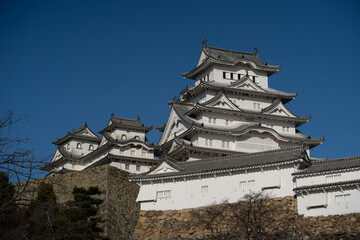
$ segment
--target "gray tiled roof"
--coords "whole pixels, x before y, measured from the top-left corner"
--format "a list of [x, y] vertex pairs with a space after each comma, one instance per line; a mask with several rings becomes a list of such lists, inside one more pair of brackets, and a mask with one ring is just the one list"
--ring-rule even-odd
[[312, 166], [304, 170], [293, 173], [294, 176], [299, 176], [313, 174], [319, 174], [334, 171], [346, 169], [356, 168], [360, 168], [360, 156], [354, 156], [356, 157], [351, 157], [335, 159], [331, 160], [313, 161], [313, 162]]
[[110, 131], [115, 128], [127, 129], [145, 131], [143, 132], [148, 132], [153, 129], [152, 128], [151, 126], [144, 126], [140, 121], [140, 119], [132, 119], [120, 118], [112, 116], [111, 115], [110, 122], [111, 120], [111, 124], [102, 130], [99, 131], [100, 134], [103, 134], [105, 132]]
[[121, 162], [126, 162], [139, 163], [151, 165], [153, 166], [159, 162], [158, 159], [152, 159], [136, 157], [125, 156], [121, 155], [123, 156], [114, 155], [109, 153], [109, 154], [100, 160], [85, 168], [84, 167], [84, 171], [86, 169], [95, 167], [111, 163], [114, 160]]
[[195, 94], [195, 95], [199, 92], [204, 91], [208, 91], [206, 90], [211, 89], [217, 91], [232, 92], [238, 93], [255, 95], [267, 97], [279, 98], [285, 103], [295, 98], [297, 94], [295, 93], [288, 93], [280, 91], [270, 88], [261, 88], [265, 91], [264, 92], [260, 91], [251, 90], [240, 88], [234, 88], [228, 87], [231, 85], [226, 85], [221, 83], [213, 82], [215, 81], [212, 81], [208, 82], [202, 82], [196, 86], [194, 87], [184, 89], [180, 94], [180, 96], [184, 96], [186, 94]]
[[282, 120], [294, 122], [295, 122], [297, 127], [305, 123], [309, 120], [310, 120], [310, 117], [308, 116], [303, 117], [299, 116], [297, 118], [289, 117], [274, 115], [259, 113], [257, 112], [241, 111], [229, 109], [225, 109], [209, 107], [205, 106], [202, 104], [196, 104], [193, 109], [186, 113], [186, 115], [190, 115], [198, 111], [204, 111], [217, 112], [248, 117], [256, 117], [269, 119]]
[[134, 138], [126, 140], [117, 140], [112, 137], [111, 136], [108, 132], [104, 132], [103, 137], [104, 135], [105, 139], [112, 143], [116, 144], [125, 145], [134, 144], [141, 143], [139, 144], [144, 144], [149, 147], [154, 147], [154, 145], [152, 144], [147, 140], [146, 139], [144, 143], [144, 141], [138, 140]]
[[192, 175], [208, 173], [214, 172], [229, 171], [235, 170], [252, 168], [270, 165], [284, 164], [296, 161], [303, 157], [305, 153], [302, 148], [296, 147], [288, 148], [249, 154], [239, 154], [235, 155], [204, 160], [192, 161], [181, 162], [177, 162], [178, 168], [183, 168], [183, 170], [177, 172], [156, 174], [148, 175], [147, 173], [138, 175], [133, 177], [133, 179], [147, 179], [179, 176], [186, 175]]
[[204, 70], [208, 65], [213, 63], [227, 65], [234, 65], [238, 63], [251, 63], [256, 66], [250, 65], [250, 66], [257, 69], [267, 71], [269, 75], [270, 75], [280, 70], [280, 65], [275, 66], [269, 65], [261, 61], [257, 55], [258, 54], [237, 51], [218, 48], [208, 46], [204, 45], [202, 50], [206, 54], [206, 58], [204, 62], [199, 65], [189, 72], [183, 74], [184, 78], [194, 79], [196, 74]]
[[255, 123], [253, 124], [246, 124], [238, 126], [226, 128], [218, 128], [211, 126], [203, 126], [194, 122], [193, 122], [190, 128], [178, 136], [183, 137], [184, 137], [192, 132], [197, 131], [206, 131], [215, 133], [228, 134], [234, 135], [243, 134], [251, 130], [256, 130], [256, 129], [269, 131], [279, 138], [281, 139], [298, 142], [302, 142], [306, 144], [309, 144], [310, 147], [314, 147], [318, 145], [323, 143], [324, 139], [322, 138], [312, 139], [303, 135], [304, 134], [295, 134], [297, 135], [289, 134], [279, 134], [278, 132], [271, 128], [265, 127]]
[[341, 187], [345, 187], [356, 186], [360, 185], [360, 179], [357, 180], [341, 181], [340, 182], [328, 183], [312, 185], [310, 185], [294, 188], [293, 190], [296, 192], [306, 191], [313, 190], [327, 189]]
[[213, 154], [217, 154], [225, 156], [226, 155], [231, 155], [238, 154], [241, 152], [237, 151], [226, 150], [214, 148], [208, 148], [204, 147], [194, 146], [186, 141], [177, 137], [176, 137], [172, 140], [177, 144], [178, 148], [167, 154], [174, 157], [175, 156], [179, 153], [181, 153], [184, 149], [189, 150], [191, 151], [189, 152], [205, 152]]
[[[84, 125], [79, 128], [74, 130], [71, 132], [70, 132], [65, 136], [56, 140], [57, 141], [53, 141], [53, 144], [58, 145], [59, 145], [65, 142], [70, 139], [85, 140], [85, 141], [96, 142], [96, 143], [100, 142], [100, 137], [99, 137], [88, 128], [87, 123], [84, 124]], [[87, 129], [92, 133], [96, 136], [92, 136], [80, 135], [78, 134], [83, 131], [83, 130]]]

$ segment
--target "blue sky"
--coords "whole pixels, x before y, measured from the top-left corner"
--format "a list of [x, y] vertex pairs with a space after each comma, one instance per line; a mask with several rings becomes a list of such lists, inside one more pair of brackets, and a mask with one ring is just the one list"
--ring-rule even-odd
[[[298, 92], [298, 98], [286, 105], [296, 114], [302, 116], [311, 115], [312, 120], [298, 129], [314, 138], [325, 137], [325, 143], [313, 149], [312, 156], [333, 158], [360, 155], [359, 140], [359, 91], [360, 87], [358, 71], [360, 64], [360, 1], [352, 1], [88, 1], [18, 1], [2, 0], [0, 4], [0, 110], [12, 110], [17, 116], [27, 114], [31, 120], [13, 129], [12, 134], [29, 138], [39, 158], [54, 154], [55, 147], [50, 143], [86, 122], [95, 133], [105, 128], [112, 112], [118, 117], [135, 118], [139, 115], [145, 125], [159, 126], [166, 122], [170, 109], [166, 103], [186, 87], [193, 85], [193, 81], [182, 78], [181, 73], [191, 70], [195, 65], [201, 50], [201, 41], [206, 37], [210, 46], [253, 52], [252, 46], [259, 48], [259, 55], [262, 60], [274, 65], [281, 64], [281, 70], [269, 78], [270, 87], [289, 92]], [[150, 142], [156, 143], [161, 135], [154, 130], [147, 135]]]

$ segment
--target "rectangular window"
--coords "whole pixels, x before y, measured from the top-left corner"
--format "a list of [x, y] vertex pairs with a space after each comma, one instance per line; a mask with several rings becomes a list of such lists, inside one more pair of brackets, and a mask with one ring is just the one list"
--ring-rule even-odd
[[231, 79], [230, 73], [229, 72], [225, 72], [225, 78], [227, 79]]
[[138, 164], [136, 167], [136, 171], [140, 171], [140, 166]]
[[222, 140], [222, 148], [230, 148], [230, 141], [226, 141]]
[[341, 175], [342, 174], [334, 174], [336, 175], [332, 175], [326, 176], [326, 183], [332, 183], [340, 181]]
[[209, 117], [209, 123], [215, 124], [216, 122], [216, 118]]
[[249, 190], [253, 190], [255, 187], [255, 180], [249, 180], [248, 183], [248, 188]]
[[256, 109], [260, 109], [260, 103], [253, 103], [253, 108]]
[[340, 195], [335, 195], [335, 202], [348, 202], [350, 200], [351, 194], [344, 194]]
[[125, 170], [129, 170], [130, 169], [130, 165], [129, 164], [125, 164]]
[[289, 132], [289, 127], [284, 127], [283, 125], [283, 132]]
[[120, 148], [120, 154], [124, 154], [124, 148]]
[[157, 199], [166, 198], [171, 198], [171, 190], [166, 190], [162, 191], [157, 191], [156, 193], [156, 197]]
[[255, 81], [256, 77], [257, 76], [252, 76], [252, 79], [254, 83], [256, 80]]
[[208, 186], [201, 186], [201, 193], [204, 194], [208, 193]]
[[247, 182], [245, 181], [240, 181], [239, 186], [240, 190], [246, 190], [246, 186]]
[[135, 156], [135, 150], [131, 150], [130, 153], [131, 156]]
[[223, 72], [223, 78], [226, 79], [226, 72]]

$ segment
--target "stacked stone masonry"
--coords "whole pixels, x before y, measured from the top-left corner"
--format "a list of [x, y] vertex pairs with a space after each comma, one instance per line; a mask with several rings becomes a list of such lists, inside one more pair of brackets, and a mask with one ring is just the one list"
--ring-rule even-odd
[[[360, 239], [360, 214], [336, 215], [325, 217], [306, 217], [297, 214], [296, 200], [292, 196], [280, 199], [269, 199], [267, 204], [278, 204], [279, 206], [275, 212], [273, 212], [271, 217], [274, 221], [270, 224], [266, 230], [269, 235], [266, 239]], [[201, 207], [203, 208], [177, 210], [157, 211], [140, 211], [140, 217], [133, 235], [133, 240], [176, 239], [238, 239], [240, 238], [231, 233], [237, 231], [237, 226], [231, 225], [231, 222], [235, 222], [230, 213], [225, 219], [220, 219], [220, 222], [213, 221], [212, 226], [207, 226], [198, 222], [194, 217], [197, 214], [203, 215], [207, 207]], [[219, 205], [220, 211], [227, 211], [226, 207]], [[239, 239], [246, 239], [245, 234]]]
[[79, 172], [68, 173], [30, 181], [26, 190], [26, 199], [33, 199], [36, 195], [37, 189], [40, 183], [44, 182], [53, 184], [55, 194], [59, 203], [63, 203], [69, 200], [72, 200], [72, 190], [75, 186], [87, 188], [91, 186], [95, 186], [99, 187], [101, 194], [95, 197], [102, 199], [104, 201], [99, 208], [99, 216], [105, 221], [102, 226], [104, 230], [104, 236], [108, 237], [112, 240], [126, 240], [130, 238], [136, 225], [139, 214], [139, 204], [135, 202], [139, 189], [138, 185], [127, 180], [128, 173], [111, 166], [106, 165]]

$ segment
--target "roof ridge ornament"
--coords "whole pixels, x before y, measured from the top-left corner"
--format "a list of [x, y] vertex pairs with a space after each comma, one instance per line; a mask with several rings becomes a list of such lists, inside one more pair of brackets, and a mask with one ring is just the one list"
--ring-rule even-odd
[[206, 48], [207, 46], [206, 41], [207, 43], [207, 39], [205, 37], [204, 40], [202, 42], [203, 47]]
[[255, 45], [253, 48], [254, 48], [254, 55], [258, 56], [258, 47], [257, 49]]

